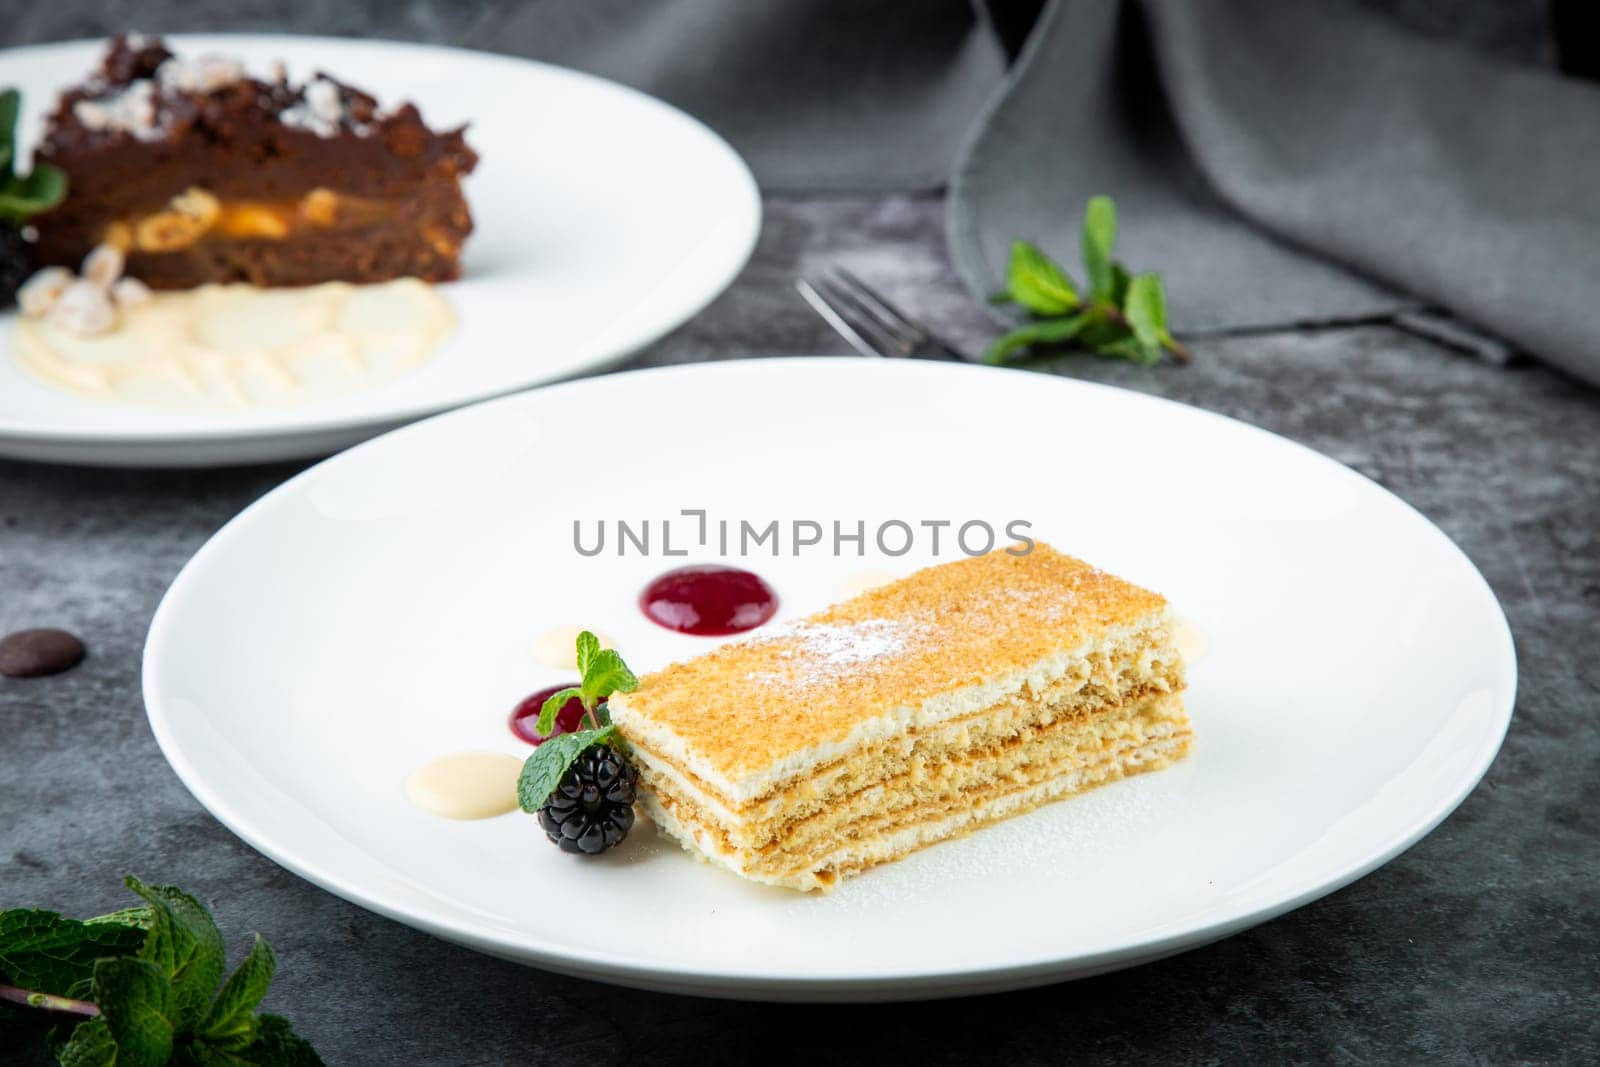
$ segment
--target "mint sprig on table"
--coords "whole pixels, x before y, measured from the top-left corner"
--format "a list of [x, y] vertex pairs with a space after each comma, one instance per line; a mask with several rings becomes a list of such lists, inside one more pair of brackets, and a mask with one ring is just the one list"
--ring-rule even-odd
[[1160, 278], [1154, 273], [1132, 274], [1111, 256], [1117, 232], [1116, 208], [1110, 197], [1094, 196], [1087, 204], [1081, 239], [1082, 254], [1088, 285], [1086, 290], [1079, 287], [1064, 269], [1035, 245], [1023, 240], [1014, 241], [1006, 274], [1006, 289], [992, 297], [994, 303], [1016, 304], [1028, 312], [1030, 320], [997, 338], [984, 353], [985, 363], [1002, 364], [1023, 351], [1070, 342], [1099, 355], [1152, 365], [1170, 353], [1179, 363], [1191, 360], [1191, 352], [1173, 337], [1168, 327], [1165, 294]]
[[62, 1067], [162, 1067], [169, 1064], [226, 1067], [312, 1067], [323, 1062], [283, 1017], [255, 1011], [273, 978], [276, 963], [270, 948], [258, 934], [246, 959], [224, 980], [226, 961], [223, 937], [205, 906], [174, 886], [150, 886], [129, 875], [125, 883], [146, 905], [82, 921], [39, 909], [0, 910], [0, 1048], [21, 1048], [42, 1036], [54, 1049]]
[[[596, 745], [618, 743], [620, 739], [602, 702], [614, 693], [629, 693], [637, 688], [638, 680], [615, 650], [601, 648], [597, 635], [583, 630], [576, 639], [576, 659], [581, 684], [555, 692], [543, 704], [536, 728], [540, 735], [549, 738], [538, 746], [524, 764], [518, 780], [519, 805], [527, 813], [537, 813], [550, 797], [568, 770], [583, 752]], [[561, 708], [576, 696], [585, 710], [579, 724], [586, 723], [588, 728], [551, 737]]]
[[15, 129], [20, 108], [20, 93], [15, 89], [0, 90], [0, 222], [18, 227], [33, 215], [53, 207], [65, 196], [66, 176], [61, 170], [48, 164], [36, 164], [28, 175], [22, 176], [15, 173], [16, 150]]

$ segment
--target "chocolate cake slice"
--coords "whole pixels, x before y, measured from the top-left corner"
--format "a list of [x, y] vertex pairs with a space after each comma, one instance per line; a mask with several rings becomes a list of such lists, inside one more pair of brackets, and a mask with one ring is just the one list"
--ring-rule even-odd
[[237, 61], [213, 57], [179, 58], [158, 39], [129, 35], [112, 39], [99, 70], [59, 98], [36, 156], [68, 173], [70, 195], [57, 208], [36, 218], [38, 262], [74, 266], [97, 244], [110, 243], [127, 253], [127, 273], [158, 289], [186, 288], [209, 282], [291, 287], [329, 281], [374, 282], [409, 276], [435, 282], [459, 277], [461, 247], [473, 224], [459, 182], [477, 163], [461, 128], [435, 133], [410, 102], [386, 111], [369, 95], [319, 72], [305, 84], [291, 85], [280, 68], [269, 81], [254, 80]]

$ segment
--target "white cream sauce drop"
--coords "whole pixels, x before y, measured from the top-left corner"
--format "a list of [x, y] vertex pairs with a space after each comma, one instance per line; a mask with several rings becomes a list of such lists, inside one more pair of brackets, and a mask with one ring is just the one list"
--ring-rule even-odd
[[518, 807], [517, 784], [523, 761], [508, 754], [487, 751], [453, 753], [432, 760], [418, 768], [406, 779], [404, 789], [408, 800], [421, 810], [450, 819], [467, 820], [490, 818], [513, 811]]
[[1194, 621], [1185, 617], [1178, 617], [1172, 627], [1172, 636], [1173, 642], [1186, 664], [1191, 666], [1205, 658], [1210, 648], [1210, 639], [1206, 632]]

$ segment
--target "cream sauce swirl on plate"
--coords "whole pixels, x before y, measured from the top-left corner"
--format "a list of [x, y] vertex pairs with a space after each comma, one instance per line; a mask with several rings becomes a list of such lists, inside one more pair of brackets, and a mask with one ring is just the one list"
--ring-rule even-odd
[[448, 303], [432, 286], [409, 277], [362, 287], [336, 282], [301, 288], [264, 289], [242, 284], [202, 286], [190, 291], [158, 293], [124, 314], [111, 332], [83, 336], [42, 319], [21, 317], [13, 332], [14, 359], [31, 375], [50, 386], [109, 401], [164, 409], [219, 410], [290, 406], [331, 398], [397, 378], [427, 361], [455, 329], [456, 318]]

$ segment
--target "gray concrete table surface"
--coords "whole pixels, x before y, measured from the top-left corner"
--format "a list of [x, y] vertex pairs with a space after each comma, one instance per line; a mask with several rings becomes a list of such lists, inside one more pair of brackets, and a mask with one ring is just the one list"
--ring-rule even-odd
[[[53, 679], [0, 680], [0, 905], [38, 904], [87, 915], [123, 905], [123, 873], [185, 885], [212, 903], [236, 954], [259, 929], [278, 950], [279, 976], [265, 1007], [289, 1015], [329, 1063], [918, 1062], [1600, 1062], [1600, 700], [1595, 644], [1600, 600], [1600, 395], [1534, 364], [1495, 369], [1387, 326], [1367, 324], [1197, 341], [1194, 365], [1149, 369], [1073, 355], [1037, 364], [1035, 370], [1119, 385], [1233, 415], [1314, 447], [1389, 487], [1442, 527], [1480, 567], [1505, 607], [1517, 641], [1522, 681], [1510, 736], [1484, 782], [1438, 830], [1390, 864], [1330, 897], [1210, 947], [1106, 977], [951, 1003], [863, 1006], [768, 1006], [645, 993], [566, 978], [487, 958], [363, 911], [301, 880], [245, 846], [201, 809], [162, 760], [142, 713], [139, 660], [147, 625], [162, 592], [183, 563], [221, 523], [304, 464], [194, 472], [122, 471], [0, 463], [0, 631], [55, 623], [81, 633], [92, 651], [83, 666]], [[707, 312], [638, 356], [631, 365], [846, 351], [791, 289], [798, 269], [842, 261], [960, 344], [977, 350], [993, 332], [984, 312], [960, 289], [945, 259], [938, 198], [896, 196], [772, 199], [754, 261]], [[529, 907], [563, 906], [529, 889]]]

